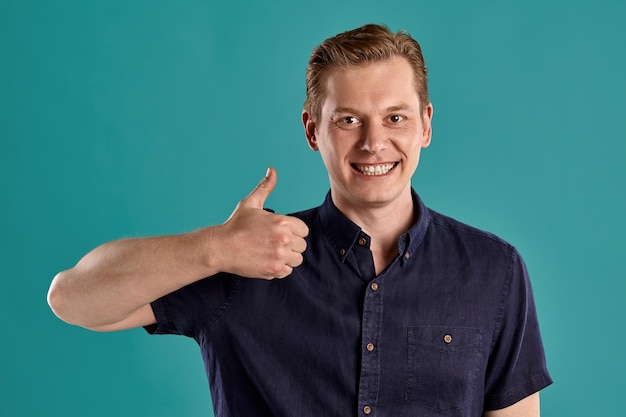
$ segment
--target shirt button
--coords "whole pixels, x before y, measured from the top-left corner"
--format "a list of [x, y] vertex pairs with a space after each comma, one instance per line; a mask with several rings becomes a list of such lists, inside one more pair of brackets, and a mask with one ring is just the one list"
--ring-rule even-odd
[[371, 283], [370, 287], [372, 291], [377, 291], [379, 287], [377, 283], [376, 282], [372, 282], [374, 283]]
[[443, 339], [446, 344], [447, 344], [451, 343], [452, 339], [451, 335], [447, 334], [446, 334]]
[[372, 352], [375, 348], [374, 344], [372, 343], [368, 343], [366, 346], [367, 351]]
[[404, 254], [404, 257], [407, 261], [410, 257], [410, 254], [411, 253], [407, 252]]
[[358, 241], [358, 243], [360, 246], [364, 246], [368, 243], [367, 242], [366, 238], [362, 237], [360, 237]]
[[343, 256], [346, 254], [346, 250], [343, 248], [342, 247], [339, 251], [339, 253], [342, 257]]
[[363, 408], [363, 412], [365, 415], [369, 415], [370, 414], [372, 410], [370, 406], [364, 406]]

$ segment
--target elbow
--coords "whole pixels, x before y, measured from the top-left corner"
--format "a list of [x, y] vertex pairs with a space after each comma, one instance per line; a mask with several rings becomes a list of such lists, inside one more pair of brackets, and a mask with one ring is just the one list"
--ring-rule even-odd
[[68, 324], [95, 331], [111, 331], [116, 329], [109, 330], [110, 326], [103, 322], [96, 316], [95, 318], [91, 312], [93, 309], [89, 303], [85, 301], [85, 297], [81, 292], [83, 286], [79, 284], [77, 272], [73, 269], [69, 269], [56, 274], [52, 281], [47, 294], [47, 303], [54, 314], [61, 320]]
[[61, 271], [53, 279], [47, 294], [47, 302], [53, 313], [61, 320], [69, 324], [77, 324], [71, 318], [71, 312], [68, 292], [65, 283], [67, 279], [68, 271]]

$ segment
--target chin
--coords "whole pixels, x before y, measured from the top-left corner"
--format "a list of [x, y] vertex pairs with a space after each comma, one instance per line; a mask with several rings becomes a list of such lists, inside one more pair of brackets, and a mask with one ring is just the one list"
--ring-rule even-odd
[[372, 206], [383, 206], [395, 200], [398, 194], [390, 191], [392, 190], [386, 190], [384, 191], [374, 191], [362, 193], [359, 194], [356, 199], [359, 200], [362, 204]]

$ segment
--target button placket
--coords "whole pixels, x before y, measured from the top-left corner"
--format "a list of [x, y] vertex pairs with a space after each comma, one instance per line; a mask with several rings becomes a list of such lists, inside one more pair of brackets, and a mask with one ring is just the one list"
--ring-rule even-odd
[[360, 415], [366, 415], [373, 414], [378, 395], [380, 376], [380, 359], [377, 347], [380, 339], [382, 325], [383, 299], [382, 285], [378, 282], [371, 282], [368, 289], [365, 293], [364, 305], [362, 323], [362, 330], [363, 352], [361, 356], [361, 370], [359, 384], [359, 392], [358, 397]]

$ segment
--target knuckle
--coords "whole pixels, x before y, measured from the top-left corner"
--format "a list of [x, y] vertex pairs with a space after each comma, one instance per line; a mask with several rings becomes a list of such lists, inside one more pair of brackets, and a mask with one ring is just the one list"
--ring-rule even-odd
[[281, 279], [288, 277], [291, 274], [293, 270], [292, 268], [288, 266], [284, 266], [280, 274], [275, 277]]
[[270, 265], [269, 265], [266, 270], [266, 275], [268, 276], [275, 277], [280, 274], [282, 270], [284, 265], [278, 264], [279, 263], [274, 263]]
[[289, 245], [291, 242], [291, 240], [289, 236], [285, 234], [281, 234], [276, 237], [276, 244], [283, 247]]
[[274, 233], [269, 236], [268, 242], [270, 247], [277, 251], [281, 248], [287, 246], [291, 245], [291, 236], [288, 234], [281, 231], [274, 231]]
[[273, 223], [275, 227], [284, 227], [289, 224], [289, 219], [285, 216], [277, 214], [273, 214]]
[[279, 247], [275, 247], [269, 254], [267, 259], [269, 259], [272, 263], [272, 265], [277, 265], [283, 258], [284, 260], [284, 251]]

